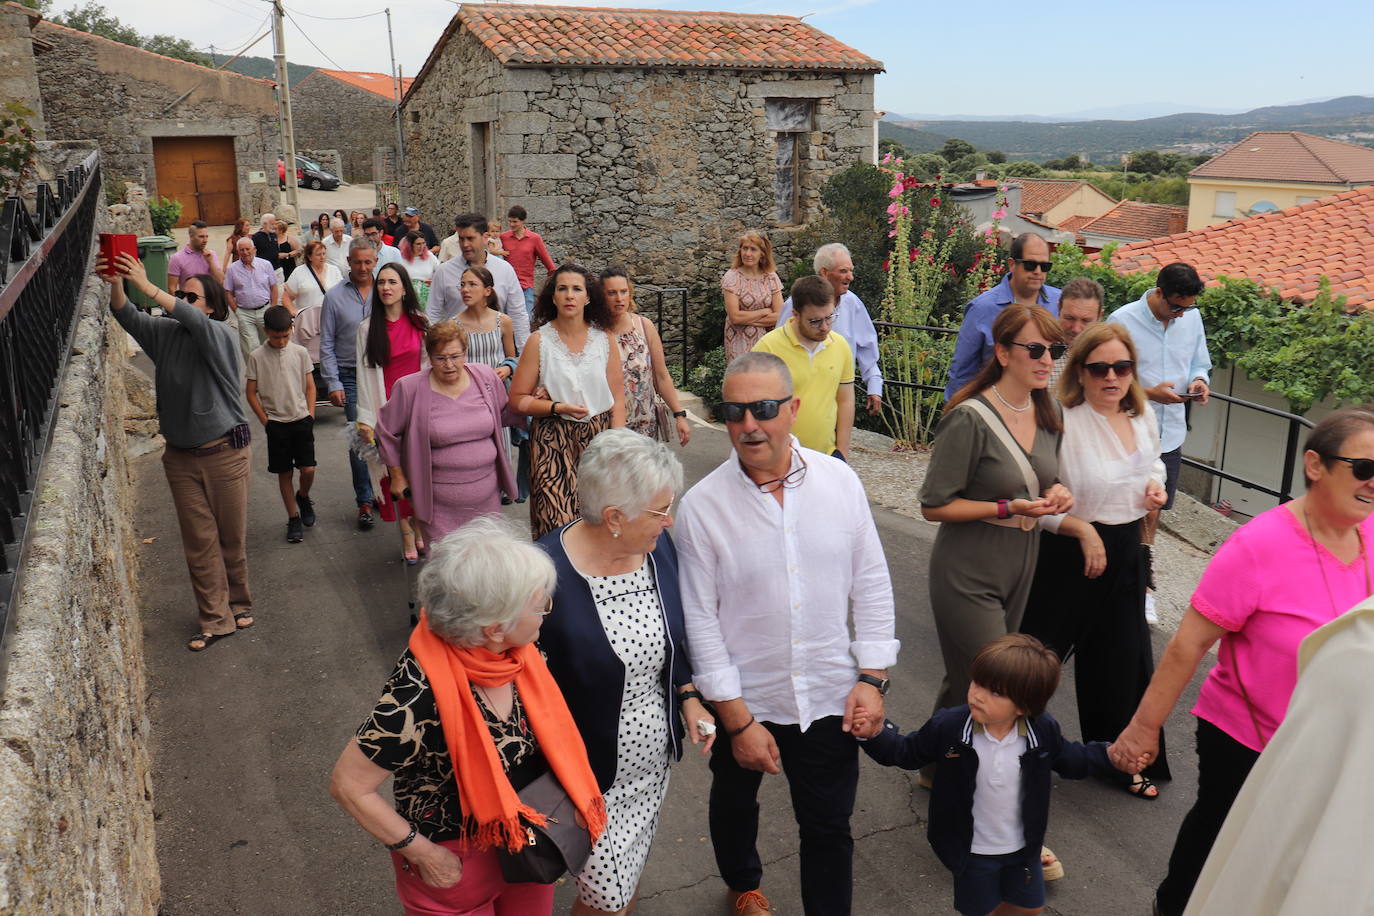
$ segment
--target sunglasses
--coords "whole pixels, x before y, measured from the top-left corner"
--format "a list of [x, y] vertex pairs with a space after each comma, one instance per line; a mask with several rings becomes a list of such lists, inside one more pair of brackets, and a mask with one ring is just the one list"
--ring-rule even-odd
[[1013, 259], [1022, 266], [1026, 271], [1034, 271], [1038, 270], [1042, 272], [1047, 273], [1051, 270], [1053, 265], [1051, 261], [1043, 261], [1021, 258]]
[[184, 301], [192, 305], [194, 305], [204, 297], [202, 295], [179, 289], [172, 294], [177, 298]]
[[1048, 350], [1053, 359], [1057, 360], [1064, 356], [1068, 349], [1067, 344], [1059, 343], [1048, 345], [1037, 343], [1028, 344], [1012, 341], [1011, 345], [1025, 348], [1032, 360], [1040, 360]]
[[714, 412], [717, 419], [724, 422], [742, 422], [746, 410], [758, 421], [771, 420], [777, 416], [782, 405], [790, 402], [791, 397], [784, 399], [775, 399], [759, 400], [751, 402], [732, 402], [724, 401], [716, 404]]
[[1087, 370], [1094, 378], [1105, 379], [1109, 370], [1115, 372], [1117, 377], [1124, 378], [1132, 375], [1135, 363], [1129, 359], [1115, 362], [1097, 362], [1085, 363], [1083, 368]]
[[1349, 463], [1352, 468], [1352, 474], [1358, 481], [1367, 481], [1374, 477], [1374, 459], [1364, 458], [1352, 458], [1333, 455], [1329, 455], [1325, 458]]

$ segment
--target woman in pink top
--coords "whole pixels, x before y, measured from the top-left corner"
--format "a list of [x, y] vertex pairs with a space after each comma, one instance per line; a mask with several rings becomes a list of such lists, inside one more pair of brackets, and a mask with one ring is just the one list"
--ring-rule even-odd
[[1248, 772], [1282, 720], [1297, 679], [1297, 654], [1302, 638], [1374, 593], [1374, 564], [1369, 555], [1374, 526], [1374, 411], [1352, 408], [1334, 412], [1311, 430], [1303, 456], [1307, 493], [1258, 516], [1238, 530], [1220, 548], [1204, 574], [1179, 629], [1170, 642], [1135, 714], [1110, 750], [1116, 760], [1157, 752], [1158, 732], [1207, 651], [1220, 640], [1217, 662], [1205, 679], [1193, 712], [1198, 718], [1199, 790], [1197, 800], [1181, 825], [1166, 876], [1156, 892], [1155, 912], [1167, 916], [1182, 914], [1207, 855]]
[[727, 321], [724, 332], [724, 343], [727, 363], [750, 351], [760, 338], [775, 327], [783, 307], [782, 284], [776, 272], [769, 240], [761, 233], [751, 230], [741, 235], [732, 267], [721, 279]]
[[[357, 328], [356, 349], [358, 356], [358, 426], [365, 439], [373, 442], [377, 413], [390, 396], [393, 387], [399, 379], [430, 367], [423, 342], [428, 323], [407, 271], [403, 265], [393, 262], [381, 266], [374, 281], [370, 315], [362, 320]], [[414, 566], [423, 547], [418, 541], [410, 522], [412, 511], [407, 500], [393, 501], [389, 482], [384, 478], [374, 486], [374, 493], [381, 494], [379, 510], [384, 521], [399, 520], [405, 562]]]

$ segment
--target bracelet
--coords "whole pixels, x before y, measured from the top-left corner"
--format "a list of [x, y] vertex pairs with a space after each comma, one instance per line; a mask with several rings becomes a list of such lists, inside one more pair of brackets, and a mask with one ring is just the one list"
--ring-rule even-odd
[[671, 415], [675, 418], [684, 418], [688, 415], [686, 410], [673, 411]]
[[997, 519], [1007, 519], [1011, 518], [1013, 514], [1010, 507], [1010, 500], [1004, 498], [996, 500], [997, 514]]
[[751, 715], [749, 721], [739, 728], [734, 730], [727, 730], [727, 735], [732, 738], [737, 737], [756, 723], [755, 717]]
[[551, 401], [551, 404], [549, 416], [552, 417], [558, 415], [556, 409], [559, 402], [555, 401]]
[[693, 689], [689, 689], [678, 692], [679, 700], [694, 699], [704, 703], [706, 702], [704, 696], [699, 690]]
[[417, 829], [415, 824], [411, 822], [409, 832], [405, 838], [398, 842], [393, 844], [384, 844], [384, 848], [390, 851], [397, 851], [411, 844], [414, 840], [417, 834]]

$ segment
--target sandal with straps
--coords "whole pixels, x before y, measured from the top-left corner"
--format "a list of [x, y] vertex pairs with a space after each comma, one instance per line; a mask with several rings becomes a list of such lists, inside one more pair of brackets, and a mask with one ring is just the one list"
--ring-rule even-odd
[[1141, 774], [1128, 777], [1123, 789], [1131, 796], [1147, 801], [1156, 801], [1160, 795], [1159, 787], [1153, 781]]
[[[230, 631], [229, 633], [219, 634], [200, 633], [194, 636], [188, 641], [187, 646], [188, 650], [194, 652], [203, 652], [216, 642], [233, 635], [235, 631]], [[200, 648], [196, 647], [195, 643], [200, 643]]]

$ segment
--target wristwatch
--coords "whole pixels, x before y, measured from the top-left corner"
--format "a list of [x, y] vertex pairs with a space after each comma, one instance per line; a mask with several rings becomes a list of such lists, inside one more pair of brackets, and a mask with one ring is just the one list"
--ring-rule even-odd
[[867, 684], [877, 689], [881, 696], [886, 696], [889, 690], [891, 681], [890, 678], [880, 678], [864, 673], [858, 675], [857, 682]]
[[684, 418], [688, 415], [686, 410], [680, 410], [672, 413], [673, 418]]

